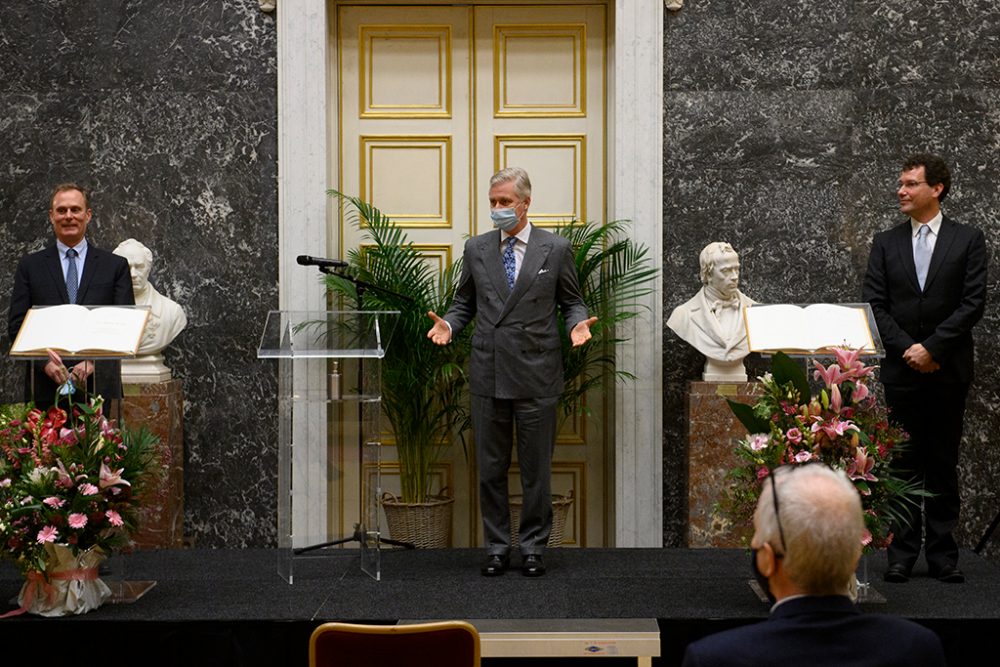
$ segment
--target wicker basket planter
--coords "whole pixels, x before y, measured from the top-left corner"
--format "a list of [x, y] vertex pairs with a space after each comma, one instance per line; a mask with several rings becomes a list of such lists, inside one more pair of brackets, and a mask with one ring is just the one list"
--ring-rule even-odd
[[[572, 491], [565, 495], [552, 495], [553, 514], [552, 529], [547, 543], [548, 547], [557, 547], [563, 544], [569, 510], [573, 502]], [[513, 495], [509, 496], [510, 518], [511, 546], [516, 549], [519, 545], [518, 530], [523, 502], [521, 495]]]
[[422, 503], [405, 503], [389, 492], [384, 492], [381, 499], [381, 504], [385, 514], [390, 538], [412, 544], [417, 548], [445, 548], [451, 546], [452, 510], [455, 498], [439, 496], [428, 502]]

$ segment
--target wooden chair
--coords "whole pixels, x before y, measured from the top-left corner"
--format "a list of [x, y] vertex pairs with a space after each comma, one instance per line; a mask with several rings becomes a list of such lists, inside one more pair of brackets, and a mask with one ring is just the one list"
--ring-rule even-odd
[[475, 627], [464, 621], [443, 621], [429, 623], [402, 625], [362, 625], [331, 622], [318, 626], [310, 638], [309, 667], [396, 667], [432, 665], [436, 667], [480, 667], [480, 639]]

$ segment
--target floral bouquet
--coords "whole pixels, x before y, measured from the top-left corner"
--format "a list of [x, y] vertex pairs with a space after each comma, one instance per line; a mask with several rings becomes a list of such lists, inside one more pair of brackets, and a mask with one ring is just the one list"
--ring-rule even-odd
[[894, 476], [890, 469], [892, 459], [907, 438], [907, 434], [889, 422], [886, 410], [870, 389], [874, 368], [861, 363], [859, 350], [833, 349], [837, 362], [826, 367], [815, 360], [814, 381], [822, 380], [823, 386], [814, 395], [803, 368], [781, 351], [772, 358], [772, 371], [759, 378], [763, 386], [763, 396], [752, 406], [729, 401], [730, 407], [750, 433], [746, 438], [737, 443], [736, 454], [741, 463], [727, 475], [732, 483], [718, 506], [739, 528], [743, 542], [748, 543], [752, 533], [752, 515], [761, 491], [761, 483], [775, 467], [819, 461], [846, 472], [861, 496], [865, 522], [862, 543], [867, 550], [883, 548], [892, 540], [891, 524], [901, 518], [902, 503], [915, 502], [915, 497], [925, 494], [915, 485]]
[[0, 412], [0, 555], [13, 561], [28, 578], [19, 596], [20, 610], [49, 615], [82, 613], [100, 605], [111, 592], [97, 577], [98, 566], [113, 550], [126, 546], [136, 526], [139, 500], [144, 485], [159, 471], [155, 456], [156, 437], [144, 428], [134, 431], [119, 428], [103, 415], [103, 398], [91, 397], [87, 402], [53, 407], [46, 412], [27, 406], [11, 406]]

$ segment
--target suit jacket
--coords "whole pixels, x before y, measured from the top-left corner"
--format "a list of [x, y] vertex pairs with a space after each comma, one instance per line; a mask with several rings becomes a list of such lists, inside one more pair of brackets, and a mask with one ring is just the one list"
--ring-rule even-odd
[[475, 316], [476, 320], [470, 363], [470, 391], [476, 395], [507, 399], [548, 397], [561, 395], [563, 387], [562, 345], [557, 323], [557, 307], [562, 313], [568, 330], [587, 318], [587, 310], [580, 292], [571, 246], [568, 240], [533, 225], [518, 277], [512, 291], [508, 288], [500, 251], [500, 230], [493, 230], [469, 239], [465, 245], [462, 272], [454, 301], [444, 318], [451, 326], [455, 337]]
[[936, 667], [946, 665], [940, 640], [932, 631], [911, 621], [883, 614], [862, 614], [848, 598], [843, 596], [807, 596], [789, 600], [777, 606], [766, 621], [737, 628], [703, 638], [687, 646], [683, 667], [721, 666], [804, 665], [811, 667], [837, 666], [904, 667]]
[[[926, 382], [971, 382], [973, 375], [974, 357], [972, 329], [985, 311], [988, 255], [983, 232], [976, 228], [956, 223], [944, 217], [940, 228], [923, 290], [919, 288], [913, 256], [911, 226], [909, 221], [874, 236], [862, 297], [871, 305], [886, 352], [881, 369], [881, 379], [884, 384], [915, 385]], [[922, 374], [910, 368], [901, 357], [913, 343], [921, 343], [941, 366], [940, 370], [929, 374]]]
[[[58, 248], [54, 244], [42, 250], [21, 258], [15, 273], [8, 320], [9, 339], [14, 342], [27, 311], [34, 306], [69, 304]], [[128, 263], [124, 258], [99, 248], [89, 241], [76, 302], [81, 305], [134, 305], [134, 299]], [[99, 363], [95, 371], [97, 386], [91, 389], [107, 398], [120, 397], [120, 364], [116, 362]], [[32, 397], [30, 390], [30, 377], [26, 375], [25, 400], [33, 400], [39, 406], [50, 406], [56, 390], [55, 384], [43, 373], [44, 363], [35, 361], [35, 391]]]

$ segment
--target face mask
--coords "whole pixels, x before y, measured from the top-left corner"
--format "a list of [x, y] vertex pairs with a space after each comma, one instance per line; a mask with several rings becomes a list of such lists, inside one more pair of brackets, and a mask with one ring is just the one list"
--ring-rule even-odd
[[491, 218], [494, 226], [508, 233], [517, 226], [519, 221], [515, 208], [495, 208], [490, 211]]
[[771, 604], [777, 601], [770, 590], [768, 577], [766, 577], [759, 571], [756, 560], [757, 553], [760, 549], [751, 549], [750, 563], [752, 575], [767, 596]]

